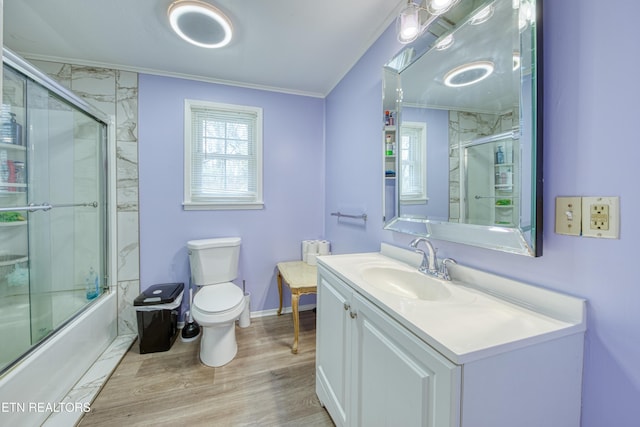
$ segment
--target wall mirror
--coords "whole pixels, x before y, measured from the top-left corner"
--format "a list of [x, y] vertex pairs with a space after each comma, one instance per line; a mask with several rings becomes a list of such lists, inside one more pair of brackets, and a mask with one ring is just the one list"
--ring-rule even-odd
[[458, 0], [450, 10], [439, 16], [431, 15], [427, 4], [419, 18], [428, 25], [422, 35], [406, 46], [383, 67], [384, 212], [386, 229], [421, 236], [532, 256], [542, 255], [542, 218], [541, 35], [541, 0]]

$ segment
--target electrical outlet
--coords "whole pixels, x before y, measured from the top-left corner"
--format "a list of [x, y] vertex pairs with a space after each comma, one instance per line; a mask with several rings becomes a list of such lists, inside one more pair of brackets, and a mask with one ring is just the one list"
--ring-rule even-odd
[[582, 222], [583, 226], [582, 235], [587, 237], [606, 238], [616, 239], [619, 238], [619, 197], [582, 197]]
[[555, 230], [556, 234], [579, 236], [581, 232], [582, 216], [582, 204], [581, 197], [556, 197], [556, 215]]

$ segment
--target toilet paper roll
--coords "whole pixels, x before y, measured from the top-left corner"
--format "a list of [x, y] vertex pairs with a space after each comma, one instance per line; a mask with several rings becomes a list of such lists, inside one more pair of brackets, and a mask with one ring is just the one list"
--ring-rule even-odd
[[308, 265], [317, 265], [317, 257], [318, 255], [314, 253], [308, 253], [307, 256], [307, 261], [306, 261]]
[[303, 240], [302, 243], [302, 257], [303, 261], [307, 262], [307, 254], [311, 252], [312, 253], [316, 253], [317, 251], [317, 241], [313, 240]]
[[307, 254], [317, 254], [318, 252], [319, 242], [316, 240], [310, 240], [308, 246]]
[[328, 255], [330, 252], [330, 242], [325, 240], [323, 240], [318, 242], [318, 253], [321, 255]]

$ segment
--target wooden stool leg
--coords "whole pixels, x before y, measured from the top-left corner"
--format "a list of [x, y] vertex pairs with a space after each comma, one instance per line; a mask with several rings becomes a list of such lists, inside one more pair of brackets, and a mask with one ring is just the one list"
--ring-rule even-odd
[[281, 315], [282, 311], [283, 300], [282, 289], [282, 277], [279, 271], [278, 270], [277, 279], [278, 288], [279, 296], [279, 307], [277, 311], [277, 315]]
[[299, 295], [292, 292], [292, 312], [294, 327], [294, 339], [292, 349], [292, 353], [297, 354], [298, 350], [298, 346], [299, 324], [299, 316], [298, 309]]

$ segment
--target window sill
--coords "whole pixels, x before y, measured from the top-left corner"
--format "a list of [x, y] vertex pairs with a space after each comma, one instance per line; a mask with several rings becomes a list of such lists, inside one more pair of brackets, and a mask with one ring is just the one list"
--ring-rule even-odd
[[402, 204], [409, 205], [414, 205], [425, 204], [428, 202], [429, 198], [420, 198], [402, 199], [401, 197], [400, 201]]
[[264, 202], [239, 203], [209, 203], [203, 202], [199, 203], [195, 202], [183, 202], [183, 208], [185, 211], [198, 210], [258, 210], [264, 208]]

